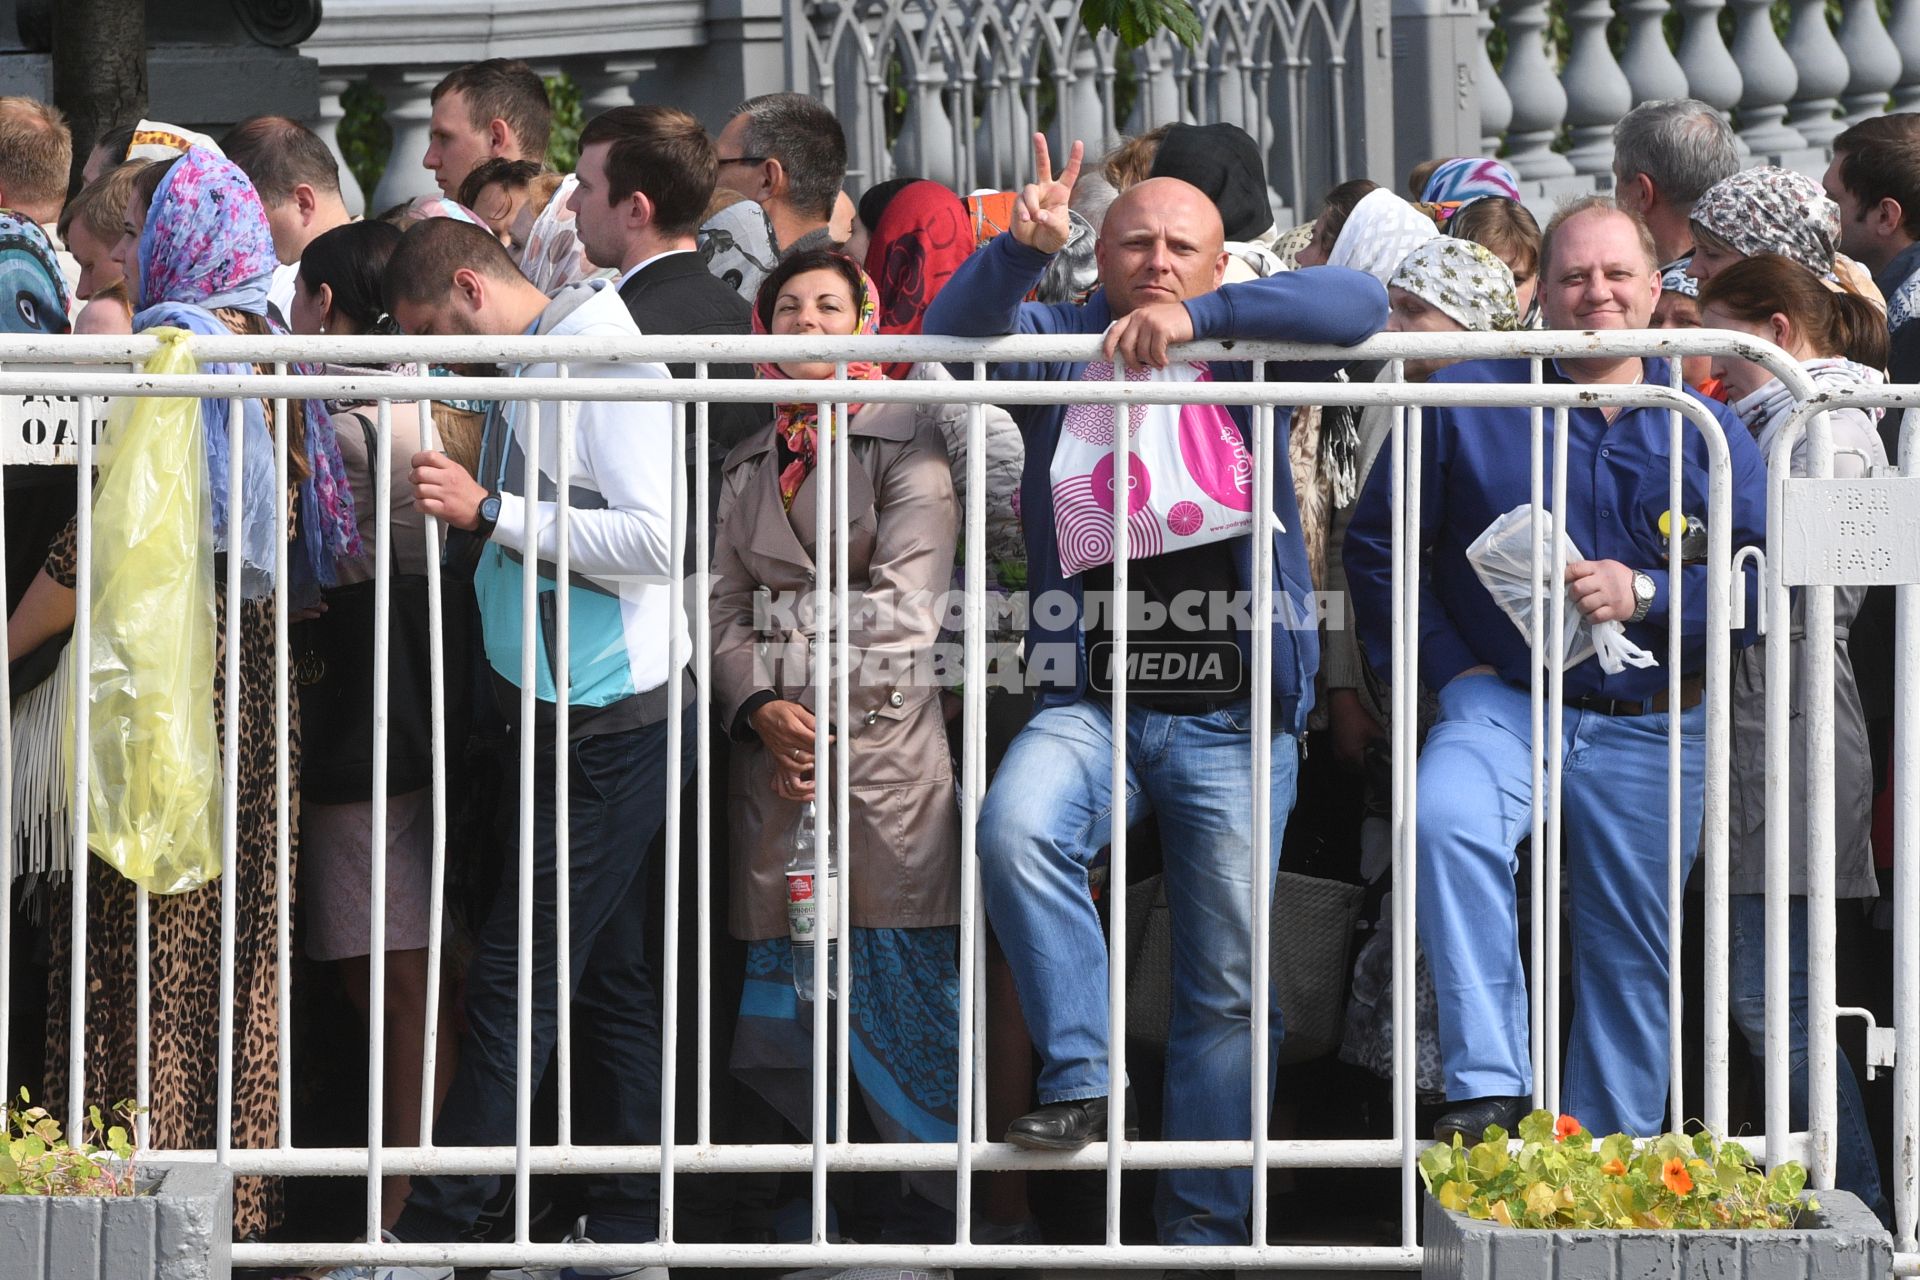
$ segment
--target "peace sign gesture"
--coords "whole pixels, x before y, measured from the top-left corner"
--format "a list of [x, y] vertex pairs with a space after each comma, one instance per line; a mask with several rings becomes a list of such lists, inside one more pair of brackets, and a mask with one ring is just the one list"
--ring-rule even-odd
[[1017, 241], [1048, 254], [1056, 253], [1066, 245], [1071, 233], [1068, 209], [1072, 189], [1080, 173], [1084, 151], [1083, 142], [1074, 141], [1065, 168], [1057, 180], [1053, 177], [1048, 144], [1044, 133], [1035, 132], [1034, 145], [1036, 181], [1024, 187], [1016, 204], [1012, 233]]

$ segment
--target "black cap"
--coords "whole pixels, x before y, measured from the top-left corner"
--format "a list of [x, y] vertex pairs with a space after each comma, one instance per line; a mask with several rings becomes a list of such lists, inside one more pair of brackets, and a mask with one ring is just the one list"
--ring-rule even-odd
[[1246, 241], [1269, 230], [1274, 222], [1259, 145], [1245, 130], [1228, 122], [1203, 125], [1176, 124], [1170, 127], [1157, 152], [1150, 176], [1178, 178], [1193, 185], [1210, 197], [1220, 211], [1227, 240]]

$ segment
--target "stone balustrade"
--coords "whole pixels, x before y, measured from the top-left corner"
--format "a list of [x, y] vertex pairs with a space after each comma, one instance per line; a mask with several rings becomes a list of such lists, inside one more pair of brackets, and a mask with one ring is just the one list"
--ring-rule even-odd
[[[602, 0], [328, 0], [320, 29], [302, 50], [320, 62], [320, 129], [334, 142], [344, 90], [368, 79], [384, 94], [394, 157], [375, 191], [351, 198], [377, 209], [433, 188], [423, 157], [432, 87], [449, 68], [479, 56], [515, 56], [574, 77], [587, 115], [629, 101], [676, 101], [717, 127], [741, 97], [793, 86], [832, 104], [848, 128], [851, 189], [908, 173], [966, 189], [1013, 187], [1028, 175], [1031, 131], [1043, 128], [1059, 149], [1078, 138], [1097, 154], [1126, 136], [1172, 122], [1228, 120], [1246, 127], [1263, 145], [1280, 220], [1308, 219], [1331, 184], [1362, 175], [1393, 185], [1421, 158], [1499, 149], [1538, 206], [1611, 184], [1612, 125], [1637, 102], [1689, 93], [1730, 112], [1751, 156], [1816, 172], [1838, 131], [1883, 109], [1920, 109], [1920, 0], [1894, 0], [1885, 22], [1876, 0], [1843, 0], [1836, 24], [1825, 0], [1790, 0], [1785, 37], [1776, 34], [1772, 0], [1195, 0], [1205, 36], [1192, 51], [1163, 35], [1134, 50], [1083, 28], [1072, 0]], [[1722, 38], [1722, 10], [1731, 11], [1731, 41]]]

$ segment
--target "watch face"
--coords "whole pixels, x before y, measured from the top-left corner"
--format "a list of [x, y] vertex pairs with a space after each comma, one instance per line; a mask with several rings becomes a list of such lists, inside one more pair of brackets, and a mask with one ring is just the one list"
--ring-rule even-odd
[[490, 522], [497, 522], [501, 506], [500, 499], [496, 496], [490, 496], [482, 501], [479, 508], [479, 512], [483, 520]]

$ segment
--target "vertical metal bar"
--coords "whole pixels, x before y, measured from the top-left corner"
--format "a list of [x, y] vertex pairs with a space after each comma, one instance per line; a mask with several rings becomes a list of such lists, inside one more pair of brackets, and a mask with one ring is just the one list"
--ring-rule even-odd
[[[85, 1083], [86, 1025], [85, 1013], [89, 863], [88, 846], [89, 821], [91, 602], [94, 574], [92, 559], [92, 495], [93, 443], [90, 429], [78, 434], [76, 469], [76, 585], [75, 618], [71, 641], [73, 693], [74, 745], [71, 776], [72, 840], [69, 872], [72, 889], [70, 917], [71, 947], [68, 978], [68, 1062], [67, 1133], [81, 1132]], [[138, 1022], [144, 1027], [149, 1009], [141, 1005], [136, 1011]]]
[[225, 685], [223, 764], [222, 848], [220, 881], [219, 1042], [216, 1150], [222, 1163], [228, 1158], [232, 1142], [235, 933], [239, 748], [243, 694], [240, 679], [243, 618], [241, 528], [245, 518], [243, 476], [245, 440], [245, 402], [234, 396], [228, 403], [229, 458], [228, 505], [231, 546], [227, 555]]
[[[1809, 1043], [1807, 1084], [1811, 1180], [1819, 1190], [1833, 1189], [1836, 1170], [1837, 1072], [1834, 893], [1835, 889], [1834, 590], [1832, 584], [1813, 584], [1803, 589], [1804, 619], [1806, 770], [1809, 786], [1807, 809], [1807, 942]], [[1817, 479], [1831, 477], [1833, 466], [1830, 414], [1822, 410], [1809, 423], [1809, 474]], [[1769, 939], [1770, 946], [1785, 949], [1788, 934]]]
[[679, 1005], [681, 767], [684, 749], [681, 714], [686, 653], [679, 642], [685, 609], [684, 569], [688, 511], [684, 481], [687, 446], [687, 402], [672, 401], [672, 475], [670, 521], [668, 694], [666, 800], [664, 819], [664, 875], [662, 1015], [658, 1215], [658, 1238], [665, 1243], [674, 1239], [676, 1126]]
[[[1272, 404], [1253, 406], [1254, 462], [1252, 553], [1251, 560], [1253, 609], [1251, 737], [1252, 771], [1250, 869], [1252, 1045], [1250, 1110], [1252, 1147], [1250, 1243], [1258, 1250], [1268, 1244], [1268, 1159], [1271, 1095], [1269, 1079], [1271, 957], [1272, 831], [1272, 654], [1275, 602], [1272, 579], [1275, 424]], [[1265, 382], [1265, 365], [1253, 362], [1253, 381]], [[1283, 598], [1280, 603], [1289, 609], [1288, 625], [1303, 625], [1291, 617], [1291, 601]]]
[[[523, 558], [521, 580], [521, 632], [517, 920], [515, 1100], [514, 1242], [530, 1243], [532, 1062], [531, 1027], [533, 1009], [535, 793], [537, 758], [537, 635], [541, 400], [527, 400], [523, 479]], [[554, 781], [556, 800], [565, 794], [568, 773], [562, 771]], [[556, 738], [564, 745], [565, 735], [556, 723]]]
[[1559, 1111], [1561, 1082], [1559, 988], [1561, 968], [1561, 920], [1562, 782], [1564, 755], [1565, 602], [1568, 412], [1564, 407], [1554, 409], [1553, 515], [1552, 570], [1550, 585], [1551, 638], [1548, 701], [1548, 809], [1546, 823], [1547, 855], [1545, 861], [1545, 1025], [1542, 1029], [1545, 1081], [1541, 1102], [1548, 1110]]
[[830, 508], [834, 499], [832, 461], [841, 442], [833, 439], [834, 405], [826, 401], [819, 405], [816, 422], [828, 428], [817, 432], [816, 461], [812, 478], [815, 485], [814, 571], [809, 577], [814, 587], [810, 624], [815, 726], [815, 909], [811, 1103], [811, 1237], [814, 1244], [827, 1243], [827, 1170], [828, 1118], [827, 1095], [829, 1056], [828, 941], [824, 936], [830, 928], [820, 886], [831, 882], [822, 863], [830, 856], [832, 828], [829, 819], [831, 805], [829, 744], [831, 715], [829, 602], [825, 599], [831, 580], [831, 565], [821, 560], [832, 555]]
[[[1791, 838], [1790, 789], [1782, 784], [1765, 787], [1765, 957], [1764, 1110], [1768, 1165], [1775, 1166], [1789, 1159], [1791, 1061], [1789, 1011], [1790, 842]], [[1765, 746], [1767, 779], [1784, 780], [1790, 776], [1790, 700], [1794, 676], [1791, 594], [1779, 574], [1776, 551], [1783, 544], [1785, 484], [1791, 469], [1791, 450], [1779, 447], [1787, 441], [1777, 439], [1769, 460], [1767, 521], [1769, 554], [1764, 565], [1768, 633], [1765, 637]]]
[[[850, 958], [851, 954], [850, 905], [854, 880], [850, 862], [850, 789], [851, 761], [849, 672], [851, 664], [849, 609], [850, 582], [849, 571], [850, 510], [846, 496], [850, 491], [848, 470], [852, 451], [849, 438], [850, 408], [845, 402], [836, 405], [838, 438], [846, 445], [835, 453], [834, 492], [840, 496], [834, 507], [835, 541], [833, 545], [835, 642], [838, 659], [833, 690], [835, 705], [834, 724], [840, 727], [844, 752], [841, 767], [833, 771], [835, 810], [834, 838], [840, 890], [835, 900], [839, 946], [833, 953], [841, 1015], [837, 1021], [835, 1046], [836, 1142], [849, 1142], [850, 1084]], [[846, 365], [836, 366], [836, 381], [845, 384]]]
[[[278, 1146], [282, 1150], [291, 1150], [292, 1077], [291, 1064], [291, 964], [292, 832], [290, 727], [292, 700], [289, 670], [290, 546], [290, 461], [289, 400], [282, 397], [274, 399], [275, 531], [274, 625], [275, 839], [275, 913], [277, 996]], [[274, 365], [275, 376], [286, 377], [289, 368], [284, 360]], [[141, 938], [145, 944], [145, 904], [141, 903]], [[141, 1077], [142, 1100], [146, 1097], [147, 1077], [143, 1066]], [[305, 430], [332, 429], [308, 421]]]
[[[1126, 1078], [1125, 1074], [1126, 952], [1127, 717], [1128, 587], [1130, 549], [1131, 413], [1127, 402], [1116, 394], [1113, 401], [1113, 529], [1112, 598], [1109, 605], [1111, 645], [1111, 787], [1110, 856], [1108, 889], [1110, 940], [1108, 1069], [1109, 1073], [1109, 1115], [1106, 1170], [1106, 1244], [1114, 1249], [1121, 1245], [1121, 1204]], [[1116, 392], [1126, 390], [1126, 364], [1116, 355], [1112, 374]]]
[[[1707, 727], [1705, 754], [1704, 811], [1706, 874], [1706, 930], [1708, 966], [1705, 1008], [1707, 1020], [1704, 1076], [1706, 1125], [1715, 1132], [1725, 1133], [1728, 1101], [1727, 1070], [1728, 997], [1727, 936], [1729, 930], [1727, 872], [1731, 706], [1729, 700], [1732, 655], [1731, 618], [1733, 592], [1742, 589], [1740, 580], [1733, 572], [1732, 468], [1722, 449], [1710, 449], [1708, 594], [1705, 696]], [[1679, 967], [1677, 952], [1670, 962]]]
[[1416, 404], [1399, 427], [1406, 466], [1395, 472], [1397, 518], [1395, 522], [1395, 651], [1398, 670], [1394, 691], [1395, 767], [1401, 778], [1400, 805], [1397, 810], [1395, 895], [1396, 907], [1396, 1053], [1401, 1064], [1396, 1079], [1396, 1106], [1400, 1116], [1402, 1246], [1414, 1246], [1419, 1226], [1417, 1157], [1423, 1141], [1415, 1130], [1417, 1073], [1413, 1063], [1417, 1034], [1417, 923], [1419, 858], [1417, 773], [1420, 594], [1424, 432], [1423, 412]]
[[[445, 608], [441, 573], [439, 520], [422, 513], [429, 620], [429, 693], [431, 734], [430, 799], [432, 815], [426, 984], [418, 1146], [429, 1149], [433, 1142], [442, 969], [447, 819], [446, 768]], [[440, 447], [430, 400], [421, 400], [418, 407], [421, 427], [420, 447], [424, 452]]]
[[[1530, 834], [1529, 945], [1532, 979], [1529, 996], [1530, 1025], [1529, 1030], [1533, 1107], [1544, 1106], [1548, 1079], [1549, 973], [1546, 963], [1546, 918], [1545, 761], [1549, 746], [1546, 701], [1546, 628], [1536, 622], [1530, 634]], [[1545, 426], [1542, 408], [1537, 403], [1529, 410], [1531, 464], [1530, 479], [1532, 615], [1537, 621], [1546, 618], [1549, 590], [1540, 560], [1547, 526], [1545, 499]], [[1537, 357], [1530, 361], [1532, 386], [1543, 386], [1544, 361]]]
[[[1677, 1124], [1687, 1114], [1684, 1101], [1682, 936], [1684, 920], [1683, 832], [1682, 825], [1683, 773], [1681, 692], [1684, 628], [1682, 539], [1685, 525], [1683, 475], [1685, 438], [1682, 416], [1676, 408], [1669, 411], [1668, 542], [1669, 619], [1666, 670], [1669, 713], [1667, 739], [1668, 791], [1667, 838], [1667, 897], [1669, 1112]], [[1719, 958], [1709, 946], [1705, 958], [1709, 986]], [[1680, 360], [1670, 360], [1670, 385], [1678, 392]]]
[[[1913, 1252], [1920, 1247], [1920, 1077], [1920, 938], [1916, 938], [1916, 924], [1920, 922], [1920, 754], [1912, 745], [1920, 727], [1920, 588], [1903, 584], [1896, 588], [1896, 664], [1894, 790], [1894, 960], [1896, 1048], [1894, 1116], [1894, 1180], [1891, 1198], [1896, 1217], [1899, 1252]], [[1920, 415], [1910, 410], [1903, 415], [1896, 459], [1902, 475], [1916, 475], [1914, 440]]]
[[[959, 954], [960, 995], [957, 1044], [955, 1205], [956, 1243], [967, 1245], [971, 1235], [973, 1132], [978, 1100], [974, 1088], [983, 1075], [974, 1059], [978, 1043], [974, 1018], [981, 1005], [975, 965], [979, 911], [977, 821], [984, 786], [985, 638], [985, 405], [975, 398], [968, 406], [966, 437], [966, 495], [963, 522], [965, 581], [963, 636], [963, 718]], [[985, 366], [975, 362], [972, 392], [985, 384]]]
[[[1729, 626], [1712, 624], [1714, 602], [1731, 611], [1733, 592], [1743, 592], [1742, 575], [1731, 575], [1732, 541], [1731, 517], [1711, 510], [1724, 468], [1715, 463], [1710, 482], [1709, 617], [1706, 664], [1707, 736], [1703, 803], [1706, 979], [1703, 1002], [1704, 1044], [1702, 1112], [1706, 1127], [1714, 1133], [1727, 1133], [1729, 1099], [1728, 1062], [1729, 1007], [1728, 786], [1730, 713], [1722, 682], [1730, 671], [1732, 643]], [[1672, 358], [1671, 387], [1681, 390], [1681, 359]], [[1668, 961], [1676, 974], [1681, 969], [1680, 952], [1675, 946]], [[1723, 565], [1728, 576], [1719, 587], [1714, 586]], [[1717, 550], [1723, 531], [1726, 551]], [[1678, 536], [1679, 515], [1672, 520]], [[1727, 477], [1729, 511], [1731, 475]], [[1678, 609], [1677, 596], [1668, 616]]]
[[[710, 686], [711, 620], [709, 610], [711, 591], [710, 460], [710, 403], [704, 398], [695, 403], [694, 486], [691, 505], [697, 579], [693, 655], [696, 693], [695, 774], [696, 866], [696, 947], [698, 971], [703, 980], [696, 983], [696, 1142], [703, 1147], [711, 1142], [712, 1001], [711, 984], [703, 978], [712, 971], [711, 870], [711, 770], [712, 736]], [[695, 364], [695, 378], [704, 379], [710, 375], [707, 363]]]
[[[570, 629], [571, 607], [570, 570], [570, 493], [577, 406], [573, 400], [562, 400], [557, 427], [555, 489], [556, 555], [554, 565], [556, 626], [551, 678], [554, 690], [555, 744], [555, 983], [556, 1129], [558, 1146], [572, 1146], [571, 885], [570, 798]], [[530, 507], [539, 505], [539, 455], [530, 452], [527, 466]], [[538, 544], [529, 540], [524, 563], [538, 566]], [[570, 364], [557, 365], [558, 377], [570, 378]]]
[[368, 461], [374, 484], [375, 526], [371, 794], [369, 865], [369, 989], [368, 1160], [366, 1198], [368, 1242], [378, 1242], [382, 1225], [382, 1171], [384, 1162], [386, 1075], [386, 904], [391, 645], [391, 555], [390, 536], [392, 441], [391, 401], [383, 396], [377, 403], [375, 454]]

